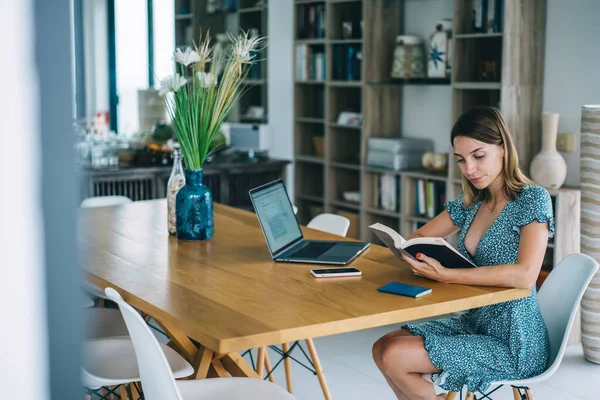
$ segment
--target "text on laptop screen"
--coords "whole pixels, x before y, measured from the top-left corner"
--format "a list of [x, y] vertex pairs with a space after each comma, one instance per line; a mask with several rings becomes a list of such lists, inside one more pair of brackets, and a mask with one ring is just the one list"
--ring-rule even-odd
[[259, 219], [271, 251], [273, 254], [295, 240], [302, 236], [301, 231], [297, 222], [289, 199], [283, 183], [278, 183], [252, 195], [257, 215]]

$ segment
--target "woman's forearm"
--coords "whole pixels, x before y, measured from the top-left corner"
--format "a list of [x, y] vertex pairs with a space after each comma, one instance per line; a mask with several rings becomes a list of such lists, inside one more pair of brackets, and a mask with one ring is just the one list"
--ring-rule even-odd
[[505, 265], [490, 266], [478, 268], [472, 268], [456, 269], [448, 268], [445, 272], [444, 282], [449, 283], [471, 285], [488, 286], [509, 287], [527, 289], [531, 288], [535, 282], [539, 268], [537, 269], [537, 273], [533, 273], [533, 269], [521, 264], [503, 264]]

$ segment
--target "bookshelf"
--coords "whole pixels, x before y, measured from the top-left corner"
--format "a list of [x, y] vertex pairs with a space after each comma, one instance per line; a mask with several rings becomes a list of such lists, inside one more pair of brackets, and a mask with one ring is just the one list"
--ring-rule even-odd
[[[396, 36], [403, 33], [404, 5], [402, 1], [388, 0], [373, 1], [295, 0], [294, 91], [295, 205], [299, 208], [298, 217], [301, 223], [306, 223], [319, 212], [350, 213], [359, 224], [355, 237], [379, 243], [367, 226], [379, 221], [407, 235], [431, 219], [430, 214], [419, 212], [416, 197], [417, 185], [432, 182], [436, 199], [434, 213], [441, 209], [444, 200], [452, 199], [462, 193], [460, 172], [450, 156], [447, 172], [435, 173], [423, 170], [411, 171], [388, 171], [366, 165], [366, 149], [369, 137], [401, 137], [402, 85], [451, 85], [452, 93], [451, 107], [453, 120], [475, 104], [500, 107], [511, 130], [522, 164], [527, 169], [540, 144], [546, 0], [519, 1], [505, 0], [501, 26], [491, 31], [475, 32], [471, 2], [455, 0], [453, 14], [452, 79], [415, 79], [407, 81], [390, 78]], [[381, 207], [377, 199], [378, 184], [383, 174], [398, 187], [398, 202], [390, 208]], [[361, 56], [358, 71], [344, 72], [345, 62], [335, 62], [348, 46], [354, 46]], [[337, 119], [341, 111], [361, 113], [362, 125], [340, 124]], [[551, 245], [548, 254], [553, 264], [565, 255], [564, 251]], [[350, 202], [344, 199], [344, 192], [360, 192], [360, 202]], [[557, 226], [568, 227], [567, 216], [557, 214]], [[566, 189], [552, 195], [560, 203], [570, 191]], [[574, 247], [570, 232], [565, 238], [565, 246]], [[353, 29], [344, 31], [344, 22], [350, 22]]]
[[[237, 35], [241, 29], [247, 31], [255, 29], [260, 36], [268, 37], [268, 0], [242, 0], [214, 2], [228, 8], [211, 12], [207, 7], [209, 0], [175, 0], [175, 37], [176, 47], [187, 46], [193, 46], [193, 42], [197, 43], [201, 33], [209, 32], [215, 41], [218, 34], [229, 32]], [[245, 82], [242, 95], [228, 116], [228, 122], [257, 123], [268, 123], [267, 95], [268, 91], [267, 54], [266, 46], [256, 57], [260, 60], [251, 69]], [[262, 108], [264, 115], [248, 113], [252, 106]]]

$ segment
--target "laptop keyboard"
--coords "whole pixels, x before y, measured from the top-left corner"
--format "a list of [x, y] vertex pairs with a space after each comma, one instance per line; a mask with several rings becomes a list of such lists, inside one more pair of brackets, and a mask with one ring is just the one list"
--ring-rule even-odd
[[297, 258], [314, 258], [319, 257], [335, 245], [335, 243], [311, 243], [294, 253], [289, 256]]

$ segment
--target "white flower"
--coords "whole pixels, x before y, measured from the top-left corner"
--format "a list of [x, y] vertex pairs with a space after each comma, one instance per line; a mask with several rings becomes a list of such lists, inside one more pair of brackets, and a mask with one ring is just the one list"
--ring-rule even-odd
[[190, 48], [191, 47], [186, 47], [183, 52], [180, 48], [177, 48], [173, 55], [173, 59], [177, 62], [187, 67], [189, 64], [194, 63], [200, 61], [200, 57], [198, 53]]
[[177, 74], [166, 77], [159, 82], [161, 86], [159, 91], [159, 95], [163, 96], [170, 92], [175, 92], [179, 90], [183, 86], [186, 84], [186, 79], [178, 74]]
[[233, 50], [232, 48], [233, 58], [240, 63], [251, 63], [253, 58], [252, 52], [257, 50], [264, 40], [264, 38], [260, 38], [257, 33], [252, 33], [251, 35], [250, 36], [248, 32], [241, 34], [236, 38], [232, 38], [233, 44]]
[[210, 73], [202, 72], [198, 72], [197, 75], [200, 85], [202, 88], [206, 88], [217, 84], [217, 77], [214, 75]]

